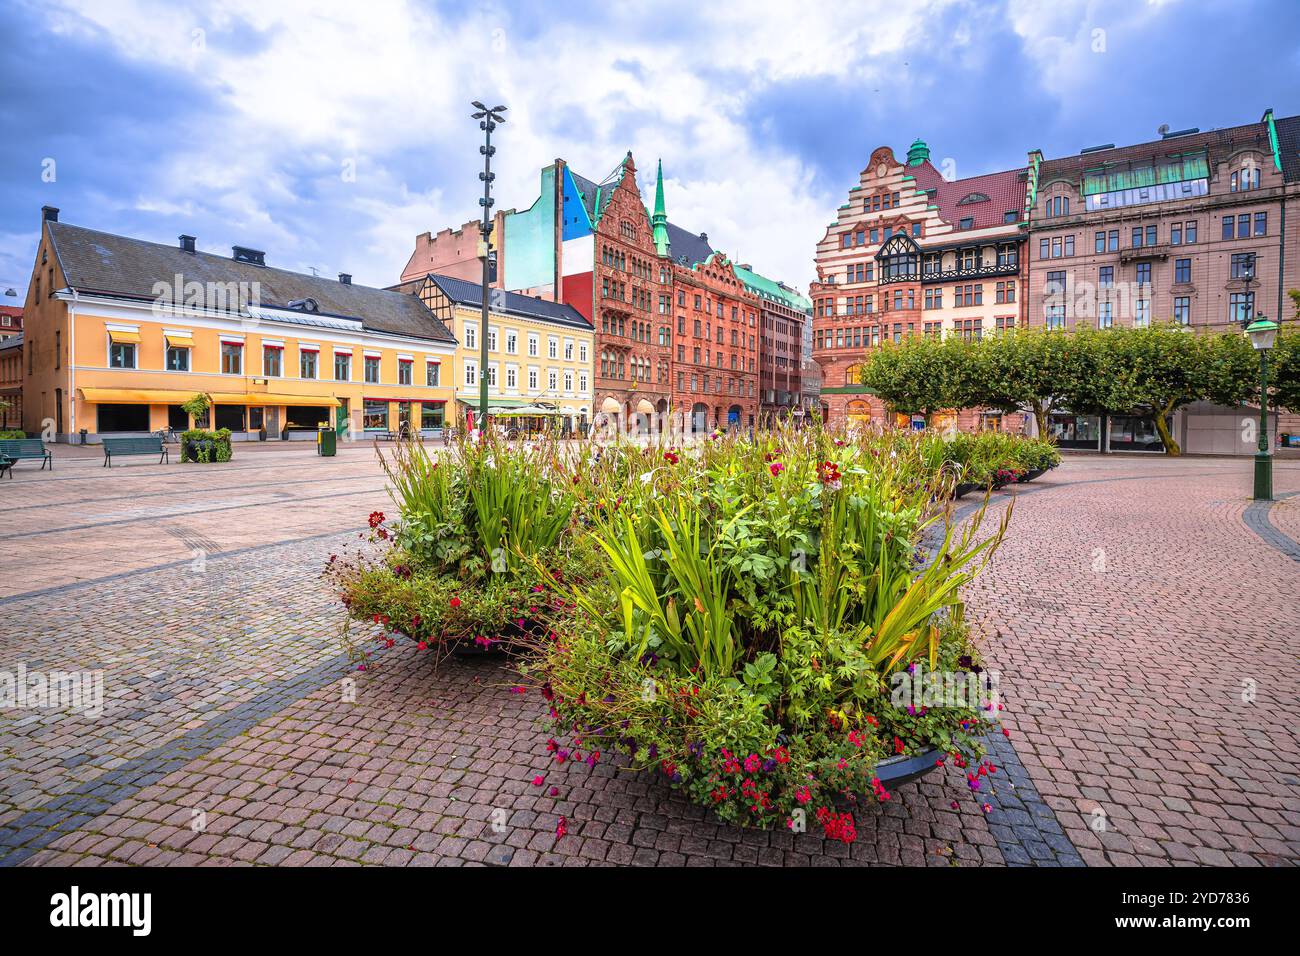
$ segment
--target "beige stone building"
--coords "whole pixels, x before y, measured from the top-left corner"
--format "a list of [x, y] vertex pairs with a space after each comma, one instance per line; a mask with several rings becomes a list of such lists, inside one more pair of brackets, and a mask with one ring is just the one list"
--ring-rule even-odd
[[[1165, 132], [1159, 140], [1129, 146], [1099, 145], [1069, 156], [1048, 159], [1031, 152], [1028, 183], [1030, 276], [1028, 320], [1031, 325], [1068, 330], [1082, 323], [1100, 327], [1139, 326], [1172, 321], [1196, 330], [1230, 330], [1257, 313], [1286, 318], [1293, 314], [1284, 291], [1300, 285], [1300, 224], [1296, 208], [1300, 159], [1296, 155], [1296, 118], [1276, 120], [1270, 110], [1258, 122], [1211, 131], [1193, 129]], [[1063, 413], [1054, 417], [1053, 430], [1064, 446], [1121, 450], [1159, 450], [1153, 423], [1138, 416], [1112, 416], [1109, 420]], [[1254, 446], [1240, 439], [1243, 410], [1196, 407], [1176, 415], [1174, 430], [1188, 452], [1253, 454]]]

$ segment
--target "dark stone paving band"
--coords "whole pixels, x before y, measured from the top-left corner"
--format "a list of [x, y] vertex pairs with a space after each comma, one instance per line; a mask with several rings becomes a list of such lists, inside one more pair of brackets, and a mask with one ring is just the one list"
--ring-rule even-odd
[[[253, 698], [162, 745], [136, 757], [0, 827], [0, 867], [17, 865], [59, 838], [81, 828], [119, 803], [136, 795], [142, 789], [179, 770], [279, 712], [283, 708], [344, 677], [353, 666], [346, 651], [292, 677], [277, 681]], [[370, 650], [372, 659], [383, 654], [383, 646]]]
[[1300, 494], [1294, 491], [1278, 495], [1272, 500], [1252, 500], [1246, 509], [1243, 518], [1245, 524], [1252, 531], [1266, 544], [1295, 561], [1300, 562], [1300, 542], [1295, 541], [1271, 523], [1270, 514], [1272, 507], [1279, 501]]

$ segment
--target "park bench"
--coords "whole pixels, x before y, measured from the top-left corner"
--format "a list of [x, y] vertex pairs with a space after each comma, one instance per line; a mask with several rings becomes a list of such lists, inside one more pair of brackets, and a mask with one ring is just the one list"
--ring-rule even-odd
[[159, 454], [159, 464], [169, 460], [169, 453], [161, 438], [155, 435], [148, 437], [116, 438], [104, 438], [102, 442], [105, 454], [104, 467], [112, 467], [113, 456], [148, 455]]
[[12, 479], [12, 470], [13, 460], [3, 455], [0, 455], [0, 478], [7, 472]]
[[25, 459], [42, 461], [42, 470], [48, 465], [52, 471], [52, 457], [40, 438], [34, 439], [6, 439], [0, 440], [0, 455], [11, 460], [11, 465]]

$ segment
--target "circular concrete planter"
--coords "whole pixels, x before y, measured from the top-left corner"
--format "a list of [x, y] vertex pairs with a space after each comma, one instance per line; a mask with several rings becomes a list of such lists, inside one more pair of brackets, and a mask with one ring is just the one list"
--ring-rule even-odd
[[914, 756], [897, 756], [880, 761], [875, 767], [875, 775], [887, 790], [912, 782], [932, 771], [940, 769], [936, 763], [943, 755], [935, 748]]

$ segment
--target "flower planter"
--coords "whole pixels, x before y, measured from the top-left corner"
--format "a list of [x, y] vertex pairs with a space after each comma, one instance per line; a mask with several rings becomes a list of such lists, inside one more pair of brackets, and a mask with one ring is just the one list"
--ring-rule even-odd
[[955, 487], [953, 496], [954, 500], [959, 499], [972, 492], [978, 490], [981, 486], [977, 483], [958, 483]]
[[942, 758], [942, 753], [934, 748], [914, 756], [896, 756], [881, 761], [876, 765], [875, 774], [886, 789], [891, 789], [916, 780], [932, 771], [940, 769], [936, 762]]
[[1031, 469], [1017, 480], [1022, 483], [1032, 481], [1045, 474], [1047, 469]]

